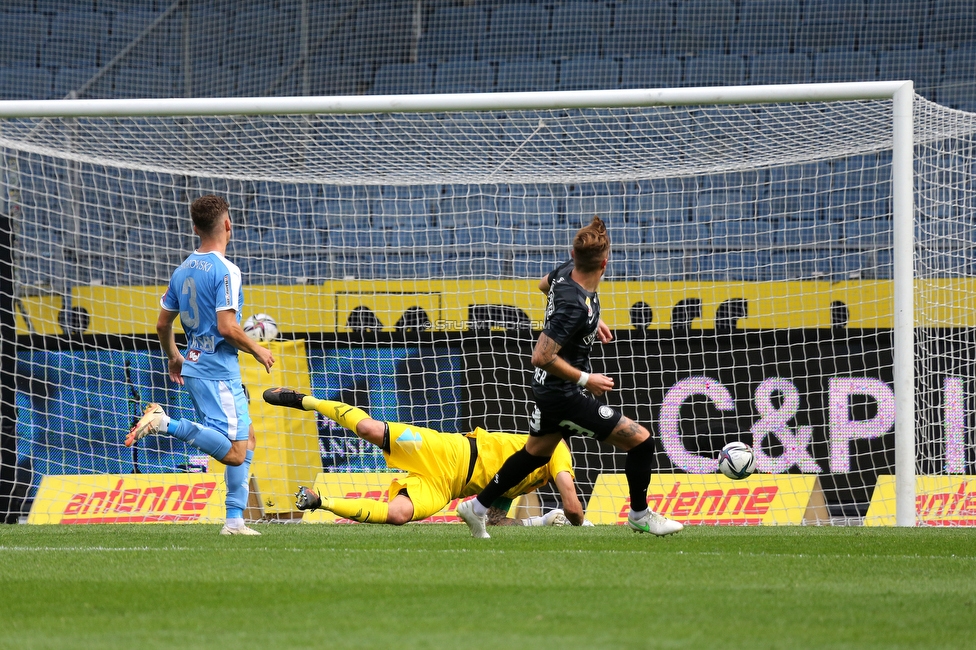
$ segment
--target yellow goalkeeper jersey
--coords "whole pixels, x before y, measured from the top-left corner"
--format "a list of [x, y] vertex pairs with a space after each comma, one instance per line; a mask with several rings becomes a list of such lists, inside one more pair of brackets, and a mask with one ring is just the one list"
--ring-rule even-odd
[[[507, 458], [524, 447], [528, 436], [523, 434], [488, 432], [479, 427], [466, 436], [477, 438], [478, 456], [471, 479], [458, 496], [463, 497], [478, 494], [496, 474]], [[513, 499], [545, 485], [560, 472], [567, 471], [574, 478], [571, 454], [565, 442], [561, 441], [547, 464], [529, 474], [524, 480], [504, 494], [504, 498]]]

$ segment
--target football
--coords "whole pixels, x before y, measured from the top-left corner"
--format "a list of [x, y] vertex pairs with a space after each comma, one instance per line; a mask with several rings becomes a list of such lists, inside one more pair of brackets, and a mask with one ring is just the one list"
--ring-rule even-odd
[[719, 469], [726, 477], [736, 480], [744, 479], [752, 474], [755, 470], [756, 461], [753, 449], [744, 443], [736, 441], [728, 444], [723, 447], [719, 455]]
[[258, 313], [246, 319], [242, 327], [247, 336], [259, 342], [265, 342], [275, 340], [278, 335], [278, 328], [274, 319], [268, 315], [263, 313]]

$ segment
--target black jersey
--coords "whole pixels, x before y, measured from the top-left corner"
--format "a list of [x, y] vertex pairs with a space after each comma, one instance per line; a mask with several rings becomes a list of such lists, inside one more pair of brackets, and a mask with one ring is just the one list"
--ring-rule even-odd
[[[600, 317], [600, 307], [597, 294], [586, 290], [570, 277], [575, 265], [571, 260], [551, 271], [548, 276], [549, 285], [548, 304], [542, 332], [561, 346], [558, 355], [574, 367], [584, 372], [590, 372], [590, 353], [595, 340]], [[535, 395], [546, 395], [575, 393], [581, 390], [576, 384], [548, 374], [545, 370], [536, 368], [532, 385]]]

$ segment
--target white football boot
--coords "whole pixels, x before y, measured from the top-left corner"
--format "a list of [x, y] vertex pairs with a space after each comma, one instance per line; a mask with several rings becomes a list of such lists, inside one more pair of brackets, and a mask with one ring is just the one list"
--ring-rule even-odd
[[487, 539], [491, 537], [486, 530], [486, 516], [478, 516], [473, 512], [474, 503], [474, 499], [470, 499], [458, 505], [456, 511], [458, 515], [468, 526], [473, 538]]
[[681, 531], [685, 527], [680, 523], [669, 519], [657, 513], [652, 510], [648, 509], [647, 513], [638, 519], [633, 519], [628, 515], [627, 525], [636, 532], [641, 533], [650, 533], [659, 536], [667, 536]]

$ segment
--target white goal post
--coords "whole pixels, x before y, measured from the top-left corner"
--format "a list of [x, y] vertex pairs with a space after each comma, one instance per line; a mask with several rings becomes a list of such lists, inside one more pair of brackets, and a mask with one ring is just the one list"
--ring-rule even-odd
[[[43, 130], [41, 118], [164, 118], [183, 117], [341, 115], [523, 111], [592, 110], [640, 108], [823, 103], [868, 100], [891, 101], [890, 133], [893, 240], [893, 380], [896, 414], [895, 424], [896, 526], [916, 526], [915, 345], [915, 210], [914, 206], [916, 123], [914, 113], [916, 98], [911, 81], [879, 82], [627, 90], [380, 96], [231, 98], [221, 99], [179, 99], [12, 101], [0, 102], [0, 147], [19, 146], [28, 151], [48, 152], [53, 145], [50, 141], [36, 144], [29, 131], [34, 128]], [[5, 127], [5, 121], [24, 118], [34, 121], [13, 135]], [[134, 153], [135, 168], [149, 169], [151, 164]], [[503, 160], [494, 162], [498, 170], [507, 163]], [[384, 155], [388, 152], [378, 150], [374, 155]]]

